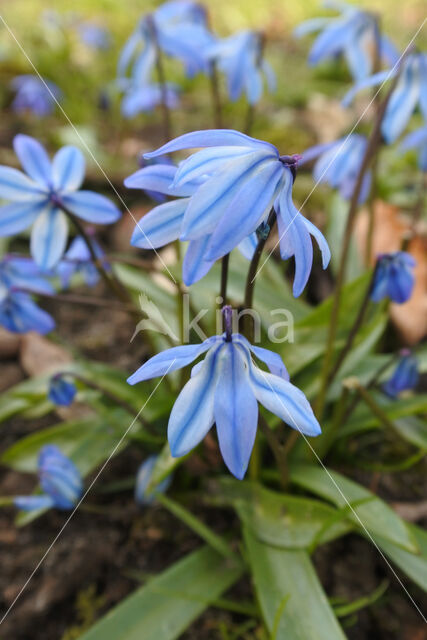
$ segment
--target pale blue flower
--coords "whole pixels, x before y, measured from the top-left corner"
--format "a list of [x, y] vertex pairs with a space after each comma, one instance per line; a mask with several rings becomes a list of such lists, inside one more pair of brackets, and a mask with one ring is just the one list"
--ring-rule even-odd
[[[206, 354], [204, 359], [193, 367], [191, 378], [184, 386], [173, 407], [168, 423], [168, 438], [172, 456], [177, 457], [185, 455], [198, 445], [215, 423], [221, 452], [225, 463], [233, 475], [240, 479], [244, 478], [255, 439], [258, 420], [258, 402], [285, 421], [288, 425], [309, 436], [316, 436], [321, 432], [320, 427], [303, 392], [290, 383], [286, 369], [279, 355], [263, 348], [253, 346], [240, 334], [231, 334], [229, 327], [224, 335], [212, 337], [197, 345], [178, 346], [156, 355], [149, 360], [128, 379], [130, 385], [169, 373], [191, 363], [202, 354]], [[267, 365], [271, 373], [265, 372], [253, 362], [253, 355]]]
[[338, 17], [328, 17], [311, 19], [304, 22], [296, 28], [294, 33], [297, 38], [313, 32], [320, 31], [311, 49], [309, 56], [309, 63], [314, 66], [329, 58], [334, 58], [339, 55], [343, 55], [348, 65], [353, 78], [358, 82], [369, 76], [373, 70], [373, 53], [375, 49], [375, 43], [379, 39], [380, 58], [388, 64], [394, 64], [398, 58], [398, 54], [393, 44], [383, 35], [379, 36], [375, 18], [373, 14], [340, 2], [330, 1], [323, 3], [325, 7], [331, 8], [341, 12]]
[[14, 504], [20, 509], [26, 511], [55, 507], [62, 510], [72, 510], [83, 494], [83, 483], [81, 475], [75, 464], [54, 445], [45, 445], [40, 451], [38, 461], [38, 474], [41, 487], [44, 493], [40, 495], [18, 496], [14, 498]]
[[[132, 118], [143, 112], [150, 112], [163, 102], [163, 92], [162, 87], [158, 84], [148, 84], [136, 85], [131, 80], [122, 98], [121, 111], [124, 117], [128, 118]], [[175, 85], [168, 83], [165, 87], [165, 103], [169, 109], [176, 109], [179, 105], [179, 96], [177, 88]]]
[[137, 28], [125, 44], [121, 53], [118, 66], [118, 74], [120, 78], [125, 75], [130, 65], [133, 65], [132, 76], [142, 84], [148, 83], [155, 63], [156, 53], [155, 40], [153, 36], [154, 29], [160, 50], [168, 56], [180, 60], [184, 65], [188, 76], [193, 76], [198, 72], [209, 70], [204, 53], [206, 49], [214, 40], [207, 27], [206, 20], [206, 12], [202, 6], [194, 2], [183, 0], [173, 0], [163, 4], [151, 13], [142, 18]]
[[0, 286], [2, 285], [8, 289], [21, 290], [51, 295], [55, 293], [52, 284], [46, 278], [32, 258], [18, 256], [13, 254], [7, 254], [0, 262]]
[[[60, 276], [62, 288], [66, 289], [69, 287], [72, 277], [76, 274], [81, 273], [86, 284], [91, 287], [98, 283], [100, 277], [98, 270], [93, 262], [91, 254], [84, 239], [78, 235], [72, 242], [64, 257], [56, 267], [56, 273]], [[104, 253], [96, 240], [92, 237], [91, 239], [93, 248], [98, 259], [103, 259]], [[109, 266], [106, 260], [102, 260], [104, 269], [108, 270]]]
[[425, 126], [412, 132], [405, 137], [400, 146], [400, 151], [406, 151], [412, 149], [416, 149], [418, 152], [418, 165], [421, 170], [425, 172], [427, 171], [427, 126]]
[[392, 375], [383, 386], [383, 390], [391, 397], [398, 397], [402, 391], [414, 389], [417, 385], [419, 380], [418, 363], [416, 358], [409, 350], [405, 349], [400, 352], [401, 356], [394, 370]]
[[275, 75], [269, 64], [262, 57], [262, 34], [254, 31], [242, 31], [215, 43], [207, 49], [206, 54], [208, 59], [215, 62], [220, 70], [226, 75], [228, 92], [231, 101], [235, 101], [245, 92], [248, 102], [253, 105], [257, 103], [261, 98], [263, 90], [263, 77], [266, 78], [268, 87], [271, 92], [275, 90]]
[[393, 143], [403, 131], [408, 123], [411, 116], [418, 106], [425, 120], [427, 120], [427, 53], [412, 53], [406, 57], [400, 65], [396, 65], [390, 70], [382, 71], [366, 79], [356, 83], [354, 87], [347, 93], [343, 100], [343, 105], [348, 106], [352, 101], [354, 97], [360, 90], [382, 84], [391, 79], [398, 73], [400, 74], [393, 92], [387, 105], [381, 128], [382, 134], [387, 143]]
[[[313, 169], [313, 177], [316, 183], [326, 182], [332, 187], [339, 190], [341, 197], [348, 200], [352, 197], [362, 163], [366, 152], [367, 140], [364, 136], [357, 134], [352, 134], [333, 142], [314, 146], [304, 152], [299, 163], [301, 165], [318, 157]], [[368, 196], [371, 184], [371, 173], [369, 169], [364, 176], [358, 203], [364, 203]]]
[[72, 146], [63, 147], [56, 154], [51, 162], [43, 146], [36, 140], [28, 136], [20, 134], [14, 137], [14, 149], [26, 174], [16, 169], [0, 165], [0, 197], [11, 203], [0, 207], [0, 236], [12, 236], [33, 225], [31, 236], [31, 253], [36, 263], [44, 270], [49, 270], [57, 264], [64, 252], [68, 235], [68, 217], [60, 207], [63, 206], [74, 215], [86, 221], [99, 224], [109, 224], [116, 221], [121, 215], [119, 210], [108, 198], [91, 191], [78, 190], [84, 179], [85, 163], [83, 155], [80, 150]]
[[17, 92], [12, 103], [12, 109], [18, 113], [27, 111], [31, 111], [35, 115], [41, 117], [52, 114], [56, 106], [55, 99], [59, 101], [62, 97], [62, 93], [58, 86], [49, 80], [43, 80], [36, 75], [21, 75], [15, 77], [12, 81], [11, 86]]
[[[131, 239], [131, 244], [139, 248], [146, 249], [159, 248], [179, 238], [181, 234], [185, 210], [189, 204], [191, 196], [203, 181], [203, 179], [185, 184], [183, 188], [171, 186], [173, 182], [178, 168], [168, 162], [164, 164], [154, 164], [144, 167], [126, 179], [123, 183], [129, 188], [141, 189], [149, 193], [182, 196], [179, 200], [169, 201], [156, 207], [147, 214], [137, 223]], [[206, 248], [210, 240], [209, 235], [189, 241], [183, 264], [183, 281], [188, 286], [200, 280], [210, 269], [216, 260], [205, 260], [205, 254]], [[253, 233], [239, 243], [238, 248], [247, 259], [251, 259], [257, 244], [256, 233]]]
[[142, 506], [148, 506], [154, 503], [156, 498], [156, 494], [166, 492], [170, 485], [172, 480], [172, 475], [169, 475], [163, 480], [147, 495], [147, 488], [151, 481], [153, 471], [158, 459], [158, 455], [150, 455], [139, 467], [136, 478], [135, 491], [135, 501]]
[[377, 262], [371, 294], [371, 299], [376, 302], [388, 297], [395, 303], [401, 304], [409, 300], [412, 294], [415, 282], [415, 277], [413, 272], [416, 262], [412, 255], [402, 251], [392, 253], [382, 254], [377, 258]]
[[106, 28], [90, 22], [83, 22], [78, 25], [77, 29], [83, 43], [88, 47], [99, 50], [106, 50], [110, 48], [111, 44], [111, 37], [109, 32]]
[[[281, 254], [284, 259], [295, 256], [294, 296], [300, 295], [307, 281], [312, 267], [313, 253], [311, 234], [315, 238], [321, 249], [324, 269], [328, 265], [330, 257], [329, 247], [320, 231], [297, 210], [292, 200], [292, 189], [298, 157], [294, 156], [281, 156], [273, 145], [232, 130], [208, 130], [189, 133], [179, 137], [144, 157], [151, 158], [183, 149], [205, 147], [180, 163], [173, 182], [165, 193], [172, 195], [188, 196], [188, 200], [184, 199], [163, 205], [161, 212], [164, 217], [156, 228], [156, 241], [164, 244], [176, 238], [178, 232], [181, 240], [196, 241], [204, 261], [213, 262], [227, 254], [266, 222], [273, 205], [277, 213]], [[159, 207], [149, 220], [154, 222], [154, 217], [159, 214]]]
[[66, 379], [65, 374], [59, 373], [50, 378], [48, 390], [48, 399], [54, 404], [58, 406], [70, 406], [75, 398], [77, 391], [74, 383]]

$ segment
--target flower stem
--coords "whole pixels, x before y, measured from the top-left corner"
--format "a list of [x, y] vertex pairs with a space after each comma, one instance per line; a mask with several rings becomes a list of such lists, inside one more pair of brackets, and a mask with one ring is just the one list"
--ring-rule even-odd
[[327, 393], [329, 376], [332, 363], [335, 340], [339, 322], [339, 314], [343, 287], [345, 282], [347, 263], [355, 219], [358, 208], [361, 189], [366, 172], [381, 143], [381, 126], [389, 100], [394, 90], [399, 74], [397, 73], [387, 94], [379, 107], [375, 123], [367, 144], [365, 154], [360, 167], [355, 186], [350, 203], [346, 226], [343, 239], [339, 266], [329, 325], [326, 347], [321, 374], [321, 384], [314, 410], [319, 421], [322, 417]]
[[57, 293], [55, 294], [49, 294], [23, 288], [19, 288], [20, 291], [33, 295], [43, 299], [79, 305], [80, 304], [97, 307], [113, 309], [118, 311], [122, 311], [133, 315], [139, 311], [135, 306], [130, 304], [117, 306], [115, 307], [110, 300], [108, 300], [91, 296], [90, 297], [71, 294], [62, 295]]
[[230, 254], [226, 254], [222, 259], [221, 264], [221, 281], [220, 288], [221, 306], [227, 304], [227, 284], [228, 278], [229, 260]]
[[[250, 264], [247, 276], [245, 289], [244, 308], [246, 310], [252, 309], [255, 283], [258, 267], [262, 252], [265, 246], [268, 236], [262, 236], [259, 240]], [[267, 223], [270, 233], [276, 222], [276, 214], [273, 208], [270, 212]], [[250, 336], [245, 334], [252, 334], [253, 327], [249, 330], [247, 323], [248, 314], [243, 315], [243, 324], [242, 331], [250, 340]]]
[[213, 119], [215, 128], [219, 129], [223, 128], [222, 107], [221, 98], [217, 68], [215, 61], [210, 64], [210, 70], [209, 77], [210, 81], [211, 91], [213, 110]]
[[168, 142], [172, 137], [170, 112], [167, 99], [167, 87], [164, 69], [162, 52], [159, 44], [156, 26], [153, 18], [150, 15], [149, 23], [154, 44], [156, 53], [155, 60], [157, 75], [161, 93], [161, 104], [163, 123], [163, 132], [164, 142]]

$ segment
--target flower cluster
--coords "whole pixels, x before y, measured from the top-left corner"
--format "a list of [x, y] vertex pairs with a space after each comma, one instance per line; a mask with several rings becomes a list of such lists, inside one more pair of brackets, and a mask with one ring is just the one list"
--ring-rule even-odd
[[15, 97], [12, 103], [12, 109], [18, 113], [30, 112], [39, 117], [50, 115], [54, 110], [56, 100], [60, 100], [62, 96], [62, 92], [56, 84], [46, 79], [42, 79], [36, 75], [21, 75], [15, 77], [11, 83], [11, 87], [16, 93]]

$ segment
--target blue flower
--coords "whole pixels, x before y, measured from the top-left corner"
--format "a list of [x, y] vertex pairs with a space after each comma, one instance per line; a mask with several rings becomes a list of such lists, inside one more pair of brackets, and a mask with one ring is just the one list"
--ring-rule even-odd
[[40, 495], [19, 496], [14, 499], [14, 503], [20, 510], [30, 511], [42, 508], [55, 507], [62, 510], [72, 510], [83, 494], [83, 483], [81, 475], [74, 463], [60, 451], [56, 445], [46, 445], [40, 451], [38, 461], [38, 474], [41, 487], [44, 493]]
[[[313, 170], [313, 177], [316, 183], [324, 182], [329, 183], [331, 187], [338, 189], [344, 199], [349, 200], [353, 193], [362, 162], [366, 151], [367, 141], [364, 136], [357, 134], [352, 134], [333, 142], [314, 146], [304, 152], [299, 164], [304, 164], [318, 157]], [[367, 171], [364, 177], [358, 203], [362, 203], [368, 198], [371, 182], [371, 172]]]
[[[353, 78], [358, 82], [370, 75], [373, 69], [373, 53], [378, 34], [375, 17], [372, 13], [366, 12], [340, 2], [324, 2], [324, 5], [341, 12], [340, 16], [332, 18], [317, 18], [306, 21], [297, 27], [294, 33], [297, 38], [316, 31], [321, 31], [314, 43], [309, 55], [309, 61], [310, 65], [316, 65], [328, 58], [334, 58], [339, 55], [343, 55], [348, 65]], [[380, 58], [389, 64], [394, 64], [399, 56], [394, 45], [384, 36], [379, 37]]]
[[411, 353], [409, 350], [405, 349], [401, 351], [401, 356], [391, 377], [383, 386], [385, 393], [391, 397], [397, 397], [402, 391], [414, 389], [418, 383], [419, 378], [418, 365], [416, 358]]
[[312, 234], [315, 238], [322, 252], [324, 269], [329, 262], [330, 256], [329, 248], [321, 232], [297, 210], [292, 201], [292, 189], [297, 161], [296, 157], [280, 156], [276, 147], [266, 142], [252, 138], [234, 130], [207, 130], [185, 134], [144, 156], [151, 158], [182, 149], [205, 147], [180, 163], [168, 193], [174, 195], [188, 196], [189, 199], [167, 203], [161, 211], [163, 218], [156, 230], [156, 240], [164, 244], [177, 237], [178, 232], [181, 240], [198, 241], [198, 249], [205, 261], [213, 262], [228, 253], [266, 221], [273, 205], [277, 213], [281, 255], [285, 259], [295, 256], [294, 296], [300, 295], [309, 277], [313, 259]]
[[142, 506], [147, 506], [153, 504], [157, 493], [165, 493], [171, 484], [172, 479], [172, 475], [169, 475], [161, 482], [148, 494], [146, 492], [148, 486], [151, 480], [153, 471], [158, 457], [159, 456], [153, 455], [147, 458], [139, 467], [136, 478], [135, 491], [135, 501]]
[[105, 28], [90, 22], [84, 22], [78, 25], [78, 31], [82, 41], [86, 45], [91, 48], [101, 50], [107, 50], [111, 45], [111, 39], [109, 31]]
[[[127, 118], [132, 118], [142, 112], [149, 112], [154, 110], [156, 106], [161, 105], [163, 98], [163, 94], [161, 86], [157, 84], [151, 84], [135, 85], [131, 80], [124, 94], [121, 105], [121, 113]], [[179, 103], [179, 96], [177, 88], [173, 85], [168, 83], [165, 88], [165, 98], [166, 104], [169, 109], [174, 109], [178, 107]]]
[[3, 258], [0, 263], [0, 324], [8, 330], [15, 333], [25, 333], [29, 331], [35, 331], [41, 334], [45, 334], [51, 331], [55, 325], [53, 318], [46, 312], [39, 308], [29, 295], [22, 290], [53, 295], [54, 291], [50, 283], [41, 276], [39, 269], [31, 259], [9, 255]]
[[382, 254], [378, 257], [374, 277], [371, 294], [371, 298], [375, 303], [387, 297], [393, 301], [400, 304], [406, 302], [411, 297], [415, 281], [413, 270], [416, 264], [415, 259], [408, 253], [400, 251], [395, 253]]
[[235, 101], [245, 92], [250, 104], [255, 104], [261, 99], [263, 88], [263, 75], [265, 75], [269, 90], [275, 91], [275, 75], [269, 64], [262, 58], [262, 34], [254, 31], [243, 31], [215, 43], [207, 49], [206, 55], [209, 60], [215, 61], [219, 69], [226, 75], [228, 91], [231, 100]]
[[184, 64], [187, 74], [190, 78], [199, 72], [208, 70], [206, 58], [204, 53], [206, 49], [215, 40], [206, 25], [206, 12], [202, 6], [194, 2], [182, 0], [173, 0], [163, 4], [141, 20], [137, 28], [125, 44], [121, 53], [118, 66], [118, 77], [125, 75], [129, 66], [133, 63], [132, 75], [141, 83], [148, 82], [155, 63], [156, 53], [155, 33], [159, 47], [164, 54], [179, 60]]
[[405, 137], [401, 144], [400, 149], [402, 151], [406, 151], [412, 149], [418, 149], [418, 165], [421, 170], [425, 172], [427, 171], [427, 126], [425, 126], [412, 132]]
[[[95, 285], [99, 280], [99, 273], [96, 267], [93, 263], [92, 258], [86, 243], [82, 237], [78, 236], [72, 242], [64, 257], [59, 263], [56, 268], [56, 272], [60, 277], [62, 287], [65, 289], [69, 287], [72, 278], [76, 273], [81, 273], [86, 284], [91, 287]], [[92, 236], [92, 245], [96, 255], [99, 259], [103, 258], [104, 254], [101, 248]], [[104, 269], [109, 269], [108, 263], [104, 259], [103, 263]]]
[[62, 93], [58, 86], [52, 82], [47, 80], [42, 80], [36, 75], [21, 75], [15, 77], [12, 81], [11, 86], [16, 92], [12, 105], [13, 110], [19, 113], [27, 111], [31, 111], [35, 115], [41, 117], [51, 114], [56, 106], [55, 99], [59, 101], [62, 97]]
[[[182, 225], [185, 211], [190, 201], [190, 197], [204, 180], [186, 183], [183, 187], [172, 187], [177, 171], [177, 167], [168, 162], [164, 164], [154, 164], [144, 167], [126, 179], [123, 183], [129, 188], [141, 189], [149, 193], [182, 196], [180, 200], [167, 202], [155, 208], [147, 214], [138, 222], [131, 239], [131, 244], [139, 248], [146, 249], [158, 248], [181, 237]], [[205, 252], [211, 236], [209, 234], [194, 240], [190, 240], [183, 263], [183, 281], [188, 286], [200, 280], [212, 267], [215, 260], [205, 260]], [[238, 244], [238, 248], [247, 260], [251, 259], [257, 244], [257, 238], [256, 233], [252, 233]]]
[[10, 236], [16, 234], [33, 225], [31, 237], [31, 253], [36, 263], [44, 270], [49, 270], [57, 264], [64, 252], [68, 235], [68, 219], [61, 206], [85, 221], [101, 224], [108, 224], [116, 221], [120, 216], [120, 210], [107, 198], [91, 191], [78, 190], [84, 178], [85, 166], [84, 158], [80, 150], [72, 146], [63, 147], [56, 154], [51, 162], [43, 146], [36, 140], [28, 136], [20, 134], [14, 137], [14, 149], [27, 175], [16, 169], [0, 165], [0, 197], [12, 202], [0, 208], [0, 236]]
[[393, 143], [404, 130], [418, 104], [425, 120], [427, 120], [427, 53], [413, 53], [405, 58], [400, 66], [396, 65], [390, 70], [380, 72], [362, 81], [356, 83], [354, 87], [347, 93], [343, 100], [343, 105], [348, 106], [359, 91], [365, 88], [381, 84], [400, 73], [398, 80], [387, 106], [384, 118], [382, 122], [382, 134], [387, 143]]
[[[172, 161], [169, 156], [162, 156], [154, 158], [150, 160], [146, 160], [143, 153], [139, 156], [138, 163], [141, 170], [149, 166], [157, 164], [174, 166]], [[168, 199], [164, 192], [147, 189], [142, 188], [149, 197], [159, 203], [165, 202]], [[175, 176], [176, 166], [171, 177], [169, 178], [171, 182]], [[127, 180], [131, 180], [132, 176], [126, 179]], [[140, 188], [137, 186], [133, 187], [128, 188]], [[168, 187], [169, 183], [164, 186]], [[137, 174], [133, 174], [136, 176], [139, 172]]]
[[[304, 434], [314, 436], [320, 433], [320, 427], [303, 392], [290, 383], [286, 369], [279, 355], [263, 348], [252, 346], [242, 335], [228, 331], [224, 335], [212, 337], [197, 345], [186, 345], [175, 347], [156, 355], [149, 360], [128, 379], [128, 384], [133, 384], [172, 372], [189, 364], [202, 354], [206, 353], [204, 360], [193, 367], [191, 378], [184, 386], [175, 403], [169, 419], [167, 436], [173, 457], [183, 456], [196, 447], [215, 423], [221, 452], [226, 465], [233, 475], [240, 479], [244, 478], [255, 439], [258, 420], [258, 401], [292, 427]], [[267, 365], [271, 373], [264, 372], [252, 361], [252, 354]]]
[[48, 399], [54, 404], [58, 406], [70, 406], [74, 400], [77, 390], [73, 382], [67, 381], [63, 374], [59, 373], [50, 378], [48, 390]]

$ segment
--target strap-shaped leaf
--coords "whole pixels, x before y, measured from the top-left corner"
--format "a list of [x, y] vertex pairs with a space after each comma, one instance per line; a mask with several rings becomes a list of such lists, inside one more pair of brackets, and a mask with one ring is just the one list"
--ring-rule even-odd
[[334, 471], [326, 470], [319, 466], [299, 464], [292, 467], [290, 476], [293, 482], [309, 491], [330, 501], [339, 507], [348, 509], [349, 516], [363, 531], [367, 530], [370, 535], [379, 535], [391, 542], [411, 552], [417, 552], [418, 548], [416, 542], [407, 525], [385, 502], [359, 484]]
[[380, 537], [376, 535], [375, 540], [378, 545], [393, 562], [410, 578], [420, 587], [427, 592], [427, 532], [416, 525], [410, 524], [408, 526], [416, 541], [420, 550], [420, 555], [408, 552]]
[[205, 547], [190, 554], [159, 575], [152, 579], [123, 601], [82, 636], [80, 640], [175, 640], [202, 613], [204, 609], [237, 581], [242, 574], [241, 566], [233, 564], [229, 559], [225, 559], [213, 549]]
[[246, 528], [244, 532], [245, 542], [257, 594], [265, 621], [272, 640], [345, 640], [345, 636], [335, 616], [317, 576], [307, 551], [279, 549], [261, 542]]

